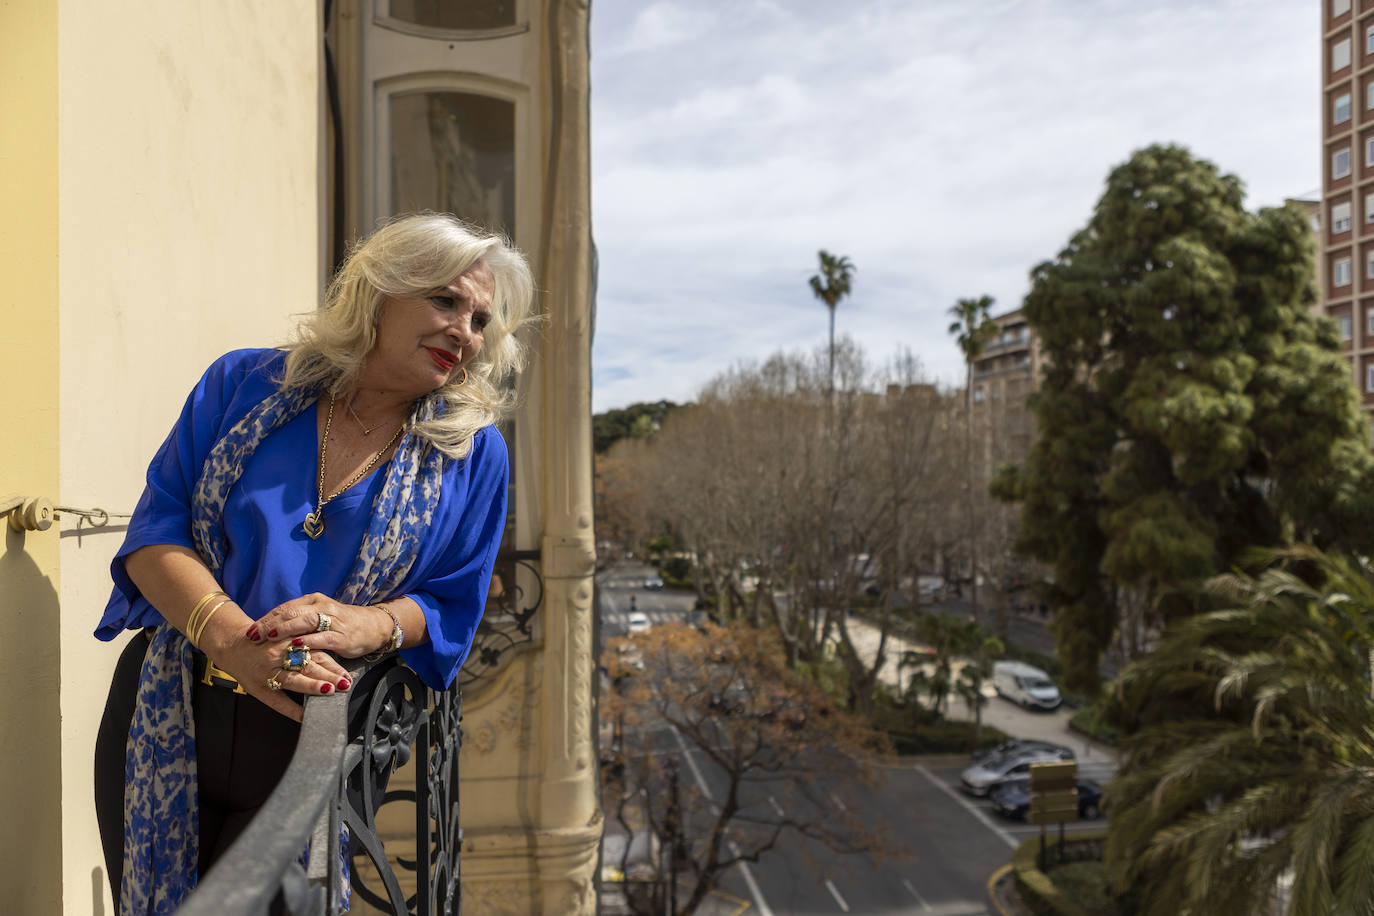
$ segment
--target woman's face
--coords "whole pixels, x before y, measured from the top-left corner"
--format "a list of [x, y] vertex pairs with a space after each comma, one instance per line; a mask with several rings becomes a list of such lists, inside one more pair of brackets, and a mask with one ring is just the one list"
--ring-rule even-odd
[[380, 309], [375, 343], [367, 358], [363, 385], [399, 391], [418, 397], [439, 388], [479, 352], [483, 343], [483, 331], [493, 315], [494, 278], [489, 268], [479, 260], [447, 285], [418, 298], [387, 299]]

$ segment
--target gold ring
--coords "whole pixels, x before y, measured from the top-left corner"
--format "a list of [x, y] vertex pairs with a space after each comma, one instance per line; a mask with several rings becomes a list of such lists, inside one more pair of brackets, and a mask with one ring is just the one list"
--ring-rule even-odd
[[283, 689], [283, 685], [278, 680], [279, 676], [287, 669], [282, 668], [277, 671], [270, 677], [266, 680], [266, 686], [271, 690], [275, 692]]
[[332, 626], [332, 618], [328, 615], [322, 612], [318, 612], [319, 620], [316, 628], [316, 632], [322, 632], [329, 631]]

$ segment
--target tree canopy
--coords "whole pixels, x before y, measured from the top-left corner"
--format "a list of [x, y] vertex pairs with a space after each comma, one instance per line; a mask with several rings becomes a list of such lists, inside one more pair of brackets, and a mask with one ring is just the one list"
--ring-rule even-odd
[[1130, 732], [1123, 767], [1107, 794], [1112, 814], [1107, 850], [1119, 882], [1142, 914], [1279, 912], [1272, 899], [1291, 878], [1285, 914], [1369, 913], [1374, 905], [1374, 708], [1370, 699], [1369, 663], [1374, 646], [1374, 570], [1368, 564], [1299, 547], [1284, 552], [1260, 576], [1227, 575], [1208, 585], [1226, 609], [1193, 616], [1173, 627], [1158, 650], [1130, 667], [1118, 684], [1120, 723]]
[[593, 446], [595, 454], [603, 454], [616, 442], [624, 438], [646, 438], [659, 428], [667, 414], [679, 405], [667, 400], [636, 403], [624, 408], [613, 409], [593, 416]]
[[1068, 685], [1094, 692], [1100, 654], [1119, 629], [1128, 648], [1137, 634], [1200, 609], [1192, 587], [1209, 575], [1231, 569], [1249, 546], [1307, 542], [1368, 548], [1371, 538], [1369, 437], [1333, 323], [1310, 312], [1315, 300], [1312, 233], [1303, 215], [1290, 207], [1245, 211], [1241, 181], [1176, 146], [1151, 146], [1112, 171], [1091, 219], [1056, 258], [1036, 267], [1023, 309], [1041, 344], [1045, 375], [1031, 402], [1039, 432], [1027, 462], [998, 474], [996, 495], [1023, 505], [1018, 550], [1053, 567], [1049, 596]]

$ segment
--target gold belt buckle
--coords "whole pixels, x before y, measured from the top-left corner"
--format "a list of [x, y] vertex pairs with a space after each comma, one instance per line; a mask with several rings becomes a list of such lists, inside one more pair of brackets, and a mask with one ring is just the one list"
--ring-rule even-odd
[[207, 656], [204, 675], [201, 682], [208, 686], [228, 687], [232, 684], [232, 692], [241, 695], [246, 695], [246, 691], [238, 681], [228, 672], [220, 668]]

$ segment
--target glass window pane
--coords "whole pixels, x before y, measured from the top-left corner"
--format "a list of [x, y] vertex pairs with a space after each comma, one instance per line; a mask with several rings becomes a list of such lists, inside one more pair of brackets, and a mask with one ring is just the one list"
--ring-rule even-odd
[[515, 25], [515, 0], [391, 0], [389, 13], [392, 18], [419, 25], [446, 30], [481, 30], [498, 28]]
[[392, 213], [425, 209], [450, 212], [489, 229], [515, 238], [514, 149], [514, 103], [469, 93], [435, 91], [391, 96], [390, 105]]

